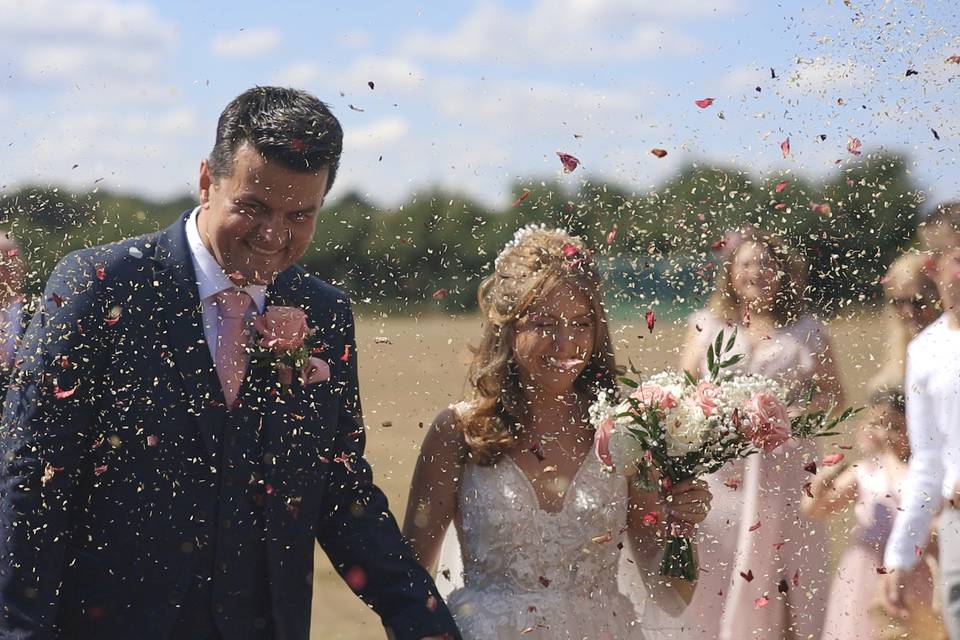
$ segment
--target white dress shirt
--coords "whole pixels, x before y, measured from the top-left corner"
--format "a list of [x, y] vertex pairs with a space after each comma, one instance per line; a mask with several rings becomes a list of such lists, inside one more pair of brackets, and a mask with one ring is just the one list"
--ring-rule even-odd
[[908, 472], [902, 490], [901, 506], [885, 549], [884, 564], [887, 569], [909, 569], [916, 564], [920, 556], [917, 550], [926, 548], [932, 520], [940, 508], [943, 497], [952, 497], [960, 472], [960, 329], [951, 328], [948, 316], [944, 314], [915, 338], [908, 346], [905, 387], [907, 424], [911, 449]]
[[[186, 232], [189, 249], [196, 276], [199, 294], [202, 304], [205, 337], [210, 349], [211, 356], [215, 362], [220, 326], [220, 321], [215, 296], [222, 291], [235, 287], [214, 257], [202, 242], [197, 224], [200, 208], [196, 207], [188, 218]], [[252, 298], [258, 313], [263, 313], [266, 300], [266, 287], [262, 285], [251, 285], [241, 288]], [[252, 316], [252, 308], [247, 314]]]
[[21, 316], [23, 308], [23, 300], [18, 296], [5, 308], [0, 311], [0, 360], [3, 367], [12, 368], [16, 352], [18, 339], [22, 336]]

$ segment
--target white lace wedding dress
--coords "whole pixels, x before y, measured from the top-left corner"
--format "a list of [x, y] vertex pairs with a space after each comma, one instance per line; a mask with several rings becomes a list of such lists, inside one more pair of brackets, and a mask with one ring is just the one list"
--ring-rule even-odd
[[617, 580], [622, 541], [626, 545], [627, 481], [623, 476], [611, 476], [591, 452], [584, 460], [565, 493], [561, 510], [555, 513], [541, 510], [534, 488], [520, 467], [506, 454], [493, 467], [466, 463], [459, 490], [456, 532], [460, 547], [460, 558], [450, 558], [456, 543], [448, 538], [440, 563], [441, 580], [437, 584], [457, 584], [461, 565], [463, 584], [447, 596], [447, 601], [465, 640], [568, 640], [612, 640], [643, 638], [631, 603], [618, 589]]

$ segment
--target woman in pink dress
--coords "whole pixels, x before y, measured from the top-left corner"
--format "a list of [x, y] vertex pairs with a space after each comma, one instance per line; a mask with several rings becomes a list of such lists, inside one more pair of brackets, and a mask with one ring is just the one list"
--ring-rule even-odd
[[[851, 544], [842, 557], [832, 583], [821, 640], [877, 640], [883, 638], [920, 638], [934, 640], [947, 637], [942, 622], [933, 607], [933, 579], [929, 566], [921, 563], [911, 575], [910, 594], [910, 615], [904, 620], [895, 620], [886, 615], [878, 603], [878, 569], [883, 565], [883, 553], [899, 503], [900, 486], [906, 474], [909, 451], [902, 389], [875, 391], [865, 428], [859, 432], [864, 457], [854, 465], [822, 468], [811, 485], [811, 496], [803, 499], [803, 511], [812, 518], [824, 519], [848, 508], [853, 502], [856, 524], [849, 537]], [[935, 554], [927, 554], [925, 558], [932, 559]]]
[[[803, 465], [818, 456], [815, 444], [790, 442], [768, 456], [754, 456], [744, 462], [730, 464], [708, 478], [713, 499], [712, 510], [700, 527], [700, 578], [694, 599], [678, 621], [665, 620], [660, 636], [713, 640], [778, 639], [818, 637], [826, 600], [827, 535], [823, 527], [804, 518], [800, 512], [802, 488], [808, 477]], [[720, 330], [739, 329], [735, 351], [743, 355], [736, 372], [761, 374], [781, 380], [798, 400], [812, 394], [812, 408], [825, 408], [842, 401], [842, 392], [832, 357], [829, 336], [823, 324], [802, 310], [806, 267], [776, 238], [751, 229], [728, 239], [726, 255], [718, 270], [716, 290], [707, 309], [692, 315], [680, 365], [696, 378], [706, 374], [705, 352]]]

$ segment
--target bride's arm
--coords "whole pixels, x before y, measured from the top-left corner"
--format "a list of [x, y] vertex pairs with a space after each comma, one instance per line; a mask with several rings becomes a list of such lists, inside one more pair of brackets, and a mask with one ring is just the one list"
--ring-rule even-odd
[[[677, 578], [668, 578], [659, 575], [659, 564], [662, 557], [662, 546], [667, 532], [665, 506], [656, 493], [642, 491], [631, 481], [628, 517], [628, 533], [635, 560], [647, 591], [653, 596], [659, 607], [673, 617], [680, 615], [693, 598], [696, 583]], [[692, 523], [700, 522], [706, 514], [711, 496], [701, 481], [685, 481], [676, 485], [671, 492], [670, 510], [678, 517]], [[644, 524], [644, 515], [657, 513], [657, 525]], [[697, 548], [694, 542], [694, 556], [696, 560]]]
[[431, 574], [435, 573], [438, 557], [445, 533], [455, 514], [457, 493], [462, 472], [464, 447], [456, 414], [452, 408], [440, 413], [434, 421], [424, 439], [413, 475], [402, 531], [410, 543], [419, 561]]

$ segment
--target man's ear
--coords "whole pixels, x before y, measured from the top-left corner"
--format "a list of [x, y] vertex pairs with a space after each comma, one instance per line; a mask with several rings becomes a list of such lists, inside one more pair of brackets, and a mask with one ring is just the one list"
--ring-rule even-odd
[[210, 195], [210, 191], [213, 181], [211, 177], [208, 161], [205, 159], [201, 161], [199, 176], [199, 195], [201, 206], [205, 208], [209, 205]]

